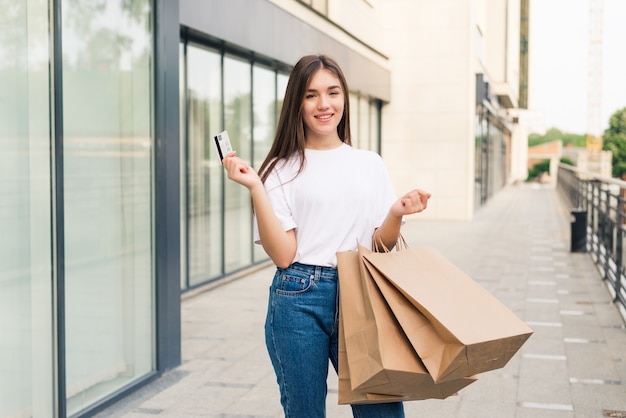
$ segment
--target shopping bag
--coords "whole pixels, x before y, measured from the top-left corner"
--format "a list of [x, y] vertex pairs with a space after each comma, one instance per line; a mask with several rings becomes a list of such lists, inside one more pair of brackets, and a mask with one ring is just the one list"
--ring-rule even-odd
[[368, 393], [366, 389], [358, 390], [353, 390], [351, 385], [345, 343], [344, 328], [340, 325], [343, 321], [340, 316], [339, 336], [338, 369], [338, 404], [378, 403], [403, 401], [408, 400], [405, 396], [399, 395], [387, 395], [372, 393]]
[[[501, 302], [433, 248], [428, 247], [406, 248], [391, 252], [373, 252], [359, 245], [359, 253], [368, 276], [376, 283], [391, 310], [435, 382], [439, 383], [477, 374], [504, 367], [532, 334], [532, 330]], [[414, 307], [422, 314], [424, 319], [417, 318]]]
[[464, 377], [436, 385], [432, 378], [399, 325], [385, 301], [373, 282], [364, 280], [365, 267], [357, 252], [339, 252], [338, 256], [340, 308], [339, 339], [339, 403], [376, 403], [435, 398], [443, 399], [457, 392], [476, 380], [473, 376]]

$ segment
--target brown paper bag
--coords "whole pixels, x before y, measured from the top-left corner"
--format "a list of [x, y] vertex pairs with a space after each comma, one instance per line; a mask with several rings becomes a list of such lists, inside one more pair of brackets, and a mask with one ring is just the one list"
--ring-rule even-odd
[[[377, 285], [435, 382], [443, 382], [500, 368], [506, 364], [532, 334], [532, 330], [502, 303], [434, 249], [427, 247], [420, 247], [385, 253], [374, 253], [361, 246], [359, 252], [368, 274]], [[420, 317], [411, 307], [417, 308], [424, 318]]]
[[337, 253], [338, 260], [340, 291], [339, 380], [339, 403], [375, 403], [434, 398], [444, 399], [475, 381], [475, 377], [464, 377], [436, 385], [425, 367], [372, 281], [363, 280], [362, 273], [366, 273], [360, 257], [356, 252]]

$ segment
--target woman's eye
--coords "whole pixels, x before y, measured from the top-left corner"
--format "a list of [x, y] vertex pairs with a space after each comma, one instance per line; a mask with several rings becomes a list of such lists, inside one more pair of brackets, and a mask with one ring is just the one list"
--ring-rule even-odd
[[305, 98], [310, 99], [315, 97], [315, 95], [311, 94], [309, 94], [305, 96]]

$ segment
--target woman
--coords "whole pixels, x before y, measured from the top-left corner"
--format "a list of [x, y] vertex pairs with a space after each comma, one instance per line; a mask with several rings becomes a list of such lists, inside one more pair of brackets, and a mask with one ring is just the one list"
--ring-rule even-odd
[[[329, 358], [337, 371], [338, 341], [338, 292], [336, 252], [356, 250], [357, 242], [371, 249], [373, 238], [391, 249], [396, 244], [404, 215], [421, 212], [426, 208], [430, 193], [415, 189], [397, 200], [381, 157], [373, 152], [350, 147], [349, 93], [345, 77], [336, 62], [327, 56], [310, 55], [300, 59], [291, 72], [274, 142], [258, 174], [233, 152], [226, 155], [223, 162], [229, 178], [247, 187], [251, 193], [256, 219], [256, 242], [261, 244], [277, 267], [271, 288], [265, 328], [267, 348], [278, 380], [283, 408], [287, 418], [325, 417], [326, 384]], [[391, 418], [404, 416], [402, 403], [352, 405], [354, 417]]]

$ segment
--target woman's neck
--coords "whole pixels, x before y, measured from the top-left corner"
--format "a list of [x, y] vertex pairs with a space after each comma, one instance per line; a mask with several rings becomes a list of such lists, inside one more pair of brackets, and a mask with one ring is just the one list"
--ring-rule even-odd
[[305, 142], [305, 148], [309, 149], [318, 150], [328, 150], [332, 149], [337, 148], [342, 145], [342, 142], [338, 135], [337, 136], [317, 137], [307, 136]]

